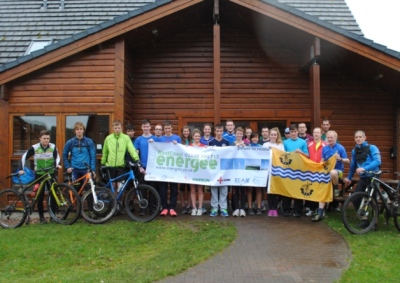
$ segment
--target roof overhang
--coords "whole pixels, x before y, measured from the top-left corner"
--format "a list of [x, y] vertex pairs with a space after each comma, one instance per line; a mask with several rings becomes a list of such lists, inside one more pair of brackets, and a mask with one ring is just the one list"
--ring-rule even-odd
[[[257, 0], [228, 0], [230, 1], [259, 13], [296, 28], [332, 43], [336, 45], [377, 62], [385, 66], [400, 72], [400, 59], [378, 50], [379, 44], [373, 44], [373, 42], [364, 38], [364, 37], [352, 34], [337, 27], [332, 24], [321, 21], [316, 18], [286, 5], [270, 0], [265, 0], [261, 1]], [[341, 32], [337, 32], [339, 28]], [[363, 39], [364, 43], [360, 42]]]
[[[25, 55], [27, 62], [22, 62], [14, 67], [6, 70], [2, 73], [0, 73], [0, 85], [4, 84], [54, 63], [104, 42], [122, 35], [137, 28], [187, 8], [204, 1], [202, 0], [187, 0], [183, 1], [165, 1], [166, 4], [162, 5], [154, 5], [155, 8], [116, 24], [110, 23], [111, 26], [107, 28], [108, 21], [99, 25], [105, 27], [105, 28], [100, 31], [84, 37], [83, 33], [82, 33], [72, 36], [78, 39], [72, 42], [54, 50], [50, 50], [47, 48], [41, 50], [44, 54], [36, 57], [32, 59]], [[79, 39], [79, 38], [81, 34], [83, 38]], [[120, 17], [118, 18], [122, 19], [125, 17]]]
[[[205, 1], [201, 0], [196, 0], [174, 1], [166, 0], [162, 3], [158, 2], [153, 8], [141, 13], [128, 15], [125, 17], [121, 17], [118, 21], [106, 22], [99, 25], [103, 28], [95, 32], [88, 34], [76, 34], [71, 41], [53, 49], [47, 48], [33, 58], [21, 58], [21, 62], [13, 67], [10, 67], [0, 74], [0, 85], [4, 84], [87, 49], [127, 33], [138, 28], [146, 25], [195, 5]], [[397, 72], [400, 72], [400, 59], [378, 49], [379, 45], [360, 36], [355, 35], [336, 27], [332, 24], [319, 20], [315, 17], [306, 14], [287, 5], [270, 0], [226, 0], [241, 6], [260, 14], [288, 25], [362, 56]]]

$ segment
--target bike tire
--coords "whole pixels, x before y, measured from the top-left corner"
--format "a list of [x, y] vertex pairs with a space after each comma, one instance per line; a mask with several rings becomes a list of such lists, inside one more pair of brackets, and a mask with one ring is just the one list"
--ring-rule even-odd
[[95, 224], [101, 224], [106, 222], [111, 219], [115, 212], [117, 208], [117, 200], [115, 194], [110, 190], [106, 188], [96, 186], [95, 191], [98, 200], [98, 204], [94, 204], [93, 199], [93, 194], [91, 190], [86, 192], [81, 199], [81, 205], [82, 207], [81, 212], [82, 216], [87, 222]]
[[79, 196], [75, 189], [71, 186], [67, 184], [63, 183], [59, 183], [54, 186], [54, 190], [56, 194], [58, 199], [61, 203], [58, 206], [53, 196], [51, 191], [49, 191], [47, 205], [48, 203], [48, 210], [51, 217], [55, 222], [65, 225], [70, 225], [76, 222], [81, 214], [81, 201]]
[[[363, 234], [367, 233], [374, 228], [377, 222], [379, 211], [378, 205], [375, 199], [371, 197], [371, 201], [368, 201], [369, 197], [368, 193], [364, 192], [356, 192], [347, 198], [343, 205], [342, 220], [344, 225], [349, 232], [353, 234]], [[362, 204], [363, 203], [363, 207], [360, 207]]]
[[[139, 184], [137, 188], [132, 187], [128, 193], [125, 199], [125, 210], [129, 217], [138, 222], [148, 222], [153, 220], [159, 213], [161, 205], [161, 199], [156, 189], [151, 186], [143, 184]], [[142, 199], [139, 202], [139, 196]]]
[[396, 208], [393, 212], [393, 216], [395, 225], [399, 232], [400, 232], [400, 210], [399, 212], [398, 207], [396, 207]]
[[11, 189], [7, 189], [0, 192], [0, 226], [4, 228], [17, 228], [21, 226], [25, 221], [28, 213], [26, 209], [26, 201], [22, 195], [20, 195], [15, 191]]

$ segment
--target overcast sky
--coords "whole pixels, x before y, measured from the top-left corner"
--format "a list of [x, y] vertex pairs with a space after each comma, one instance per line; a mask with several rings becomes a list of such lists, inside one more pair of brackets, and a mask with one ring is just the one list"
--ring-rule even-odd
[[377, 43], [387, 46], [389, 48], [400, 52], [400, 0], [345, 0], [362, 31], [365, 37], [372, 40]]

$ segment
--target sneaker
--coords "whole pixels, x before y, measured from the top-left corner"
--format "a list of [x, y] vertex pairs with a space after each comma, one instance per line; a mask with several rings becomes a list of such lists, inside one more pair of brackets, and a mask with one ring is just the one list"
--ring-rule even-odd
[[308, 218], [309, 217], [313, 216], [314, 212], [312, 210], [308, 210], [305, 214]]
[[203, 214], [203, 210], [204, 209], [200, 208], [198, 209], [197, 210], [197, 216], [202, 216]]
[[336, 189], [335, 191], [334, 189], [334, 197], [339, 197], [340, 194], [340, 190]]
[[212, 217], [216, 217], [218, 214], [218, 210], [214, 209], [212, 209], [210, 215], [208, 216]]
[[193, 208], [190, 206], [189, 205], [186, 209], [186, 214], [191, 214]]
[[278, 217], [278, 210], [273, 210], [273, 215], [271, 216], [275, 217]]
[[206, 214], [207, 212], [207, 211], [203, 206], [201, 210], [202, 212], [202, 214]]
[[228, 217], [229, 215], [227, 210], [225, 209], [221, 209], [220, 213], [222, 217]]
[[196, 216], [197, 214], [197, 209], [196, 208], [192, 208], [191, 213], [192, 216]]
[[262, 212], [266, 211], [267, 210], [265, 205], [264, 202], [265, 201], [262, 201], [261, 206]]
[[249, 216], [253, 216], [254, 215], [254, 211], [251, 207], [249, 210], [248, 208], [248, 214]]
[[301, 214], [297, 212], [295, 212], [294, 211], [293, 216], [297, 218], [301, 217]]
[[288, 217], [292, 214], [291, 213], [290, 211], [284, 211], [284, 217]]
[[256, 212], [257, 215], [262, 215], [262, 209], [260, 208], [258, 208]]
[[335, 210], [333, 211], [337, 212], [341, 212], [341, 211], [340, 207], [337, 207], [333, 209]]
[[313, 222], [318, 222], [322, 220], [323, 218], [321, 215], [317, 214], [313, 216], [312, 219]]
[[181, 214], [186, 214], [187, 212], [187, 208], [185, 207], [183, 207], [181, 211]]
[[169, 213], [172, 217], [176, 217], [177, 215], [176, 211], [174, 209], [170, 209]]
[[239, 209], [237, 209], [233, 212], [232, 216], [237, 217], [238, 217], [240, 213]]
[[40, 217], [40, 224], [47, 224], [48, 222], [44, 217]]
[[[241, 209], [240, 210], [240, 217], [246, 217], [246, 213], [245, 210]], [[254, 215], [254, 212], [253, 213]]]
[[160, 214], [162, 216], [166, 216], [168, 213], [168, 209], [163, 209]]
[[274, 210], [269, 210], [267, 216], [269, 217], [273, 217], [273, 214]]

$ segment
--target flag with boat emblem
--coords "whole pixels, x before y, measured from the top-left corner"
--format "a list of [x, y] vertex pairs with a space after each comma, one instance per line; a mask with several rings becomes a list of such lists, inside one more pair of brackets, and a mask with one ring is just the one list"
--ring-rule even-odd
[[328, 160], [323, 163], [315, 163], [303, 155], [295, 152], [286, 152], [273, 148], [272, 151], [271, 161], [271, 166], [268, 191], [270, 193], [301, 199], [319, 202], [331, 202], [333, 199], [333, 193], [332, 184], [330, 181], [330, 171], [334, 169], [336, 161], [335, 157], [333, 156]]

